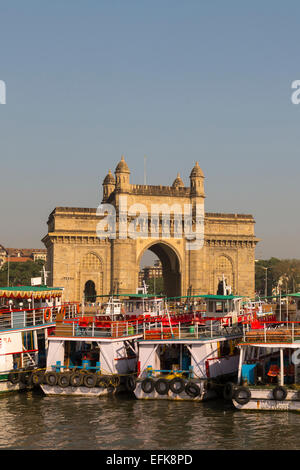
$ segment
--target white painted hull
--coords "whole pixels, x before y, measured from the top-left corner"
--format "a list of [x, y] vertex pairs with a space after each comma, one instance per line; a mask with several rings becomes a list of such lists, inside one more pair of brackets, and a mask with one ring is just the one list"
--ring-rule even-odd
[[169, 389], [168, 394], [164, 395], [159, 394], [155, 389], [150, 393], [146, 393], [142, 390], [141, 386], [141, 382], [138, 382], [134, 391], [135, 396], [137, 399], [154, 400], [162, 400], [185, 401], [196, 401], [198, 402], [216, 398], [217, 397], [216, 393], [212, 390], [205, 390], [201, 384], [197, 383], [201, 390], [200, 395], [194, 398], [189, 395], [184, 391], [178, 394], [174, 393]]
[[83, 386], [78, 387], [74, 387], [70, 386], [63, 388], [57, 385], [53, 386], [43, 384], [39, 386], [46, 395], [57, 396], [77, 396], [96, 397], [103, 396], [111, 394], [107, 388], [99, 387], [94, 387], [90, 388]]
[[300, 411], [300, 391], [294, 390], [287, 390], [287, 397], [283, 400], [278, 401], [274, 399], [272, 393], [272, 389], [260, 389], [248, 387], [251, 393], [251, 397], [248, 403], [243, 405], [239, 404], [233, 397], [232, 401], [235, 407], [240, 410], [261, 410], [288, 411]]
[[21, 383], [13, 384], [9, 381], [8, 380], [6, 381], [1, 381], [0, 384], [0, 394], [9, 393], [14, 393], [25, 389], [26, 387], [25, 385]]

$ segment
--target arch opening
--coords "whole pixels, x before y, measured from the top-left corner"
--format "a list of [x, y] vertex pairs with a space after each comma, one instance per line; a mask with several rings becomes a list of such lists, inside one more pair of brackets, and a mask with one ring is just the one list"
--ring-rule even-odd
[[96, 302], [96, 297], [97, 295], [95, 283], [91, 280], [90, 280], [85, 283], [84, 293], [84, 297], [87, 302], [94, 303]]
[[235, 288], [234, 281], [235, 281], [234, 277], [234, 273], [232, 261], [228, 256], [224, 255], [220, 255], [216, 260], [215, 269], [215, 290], [217, 294], [223, 294], [223, 280], [225, 281], [226, 287], [227, 285], [232, 292]]
[[143, 281], [144, 281], [148, 288], [148, 292], [158, 295], [165, 295], [168, 297], [176, 297], [182, 295], [180, 260], [174, 249], [165, 243], [158, 242], [148, 247], [142, 254], [140, 260], [140, 264], [139, 287], [142, 287]]

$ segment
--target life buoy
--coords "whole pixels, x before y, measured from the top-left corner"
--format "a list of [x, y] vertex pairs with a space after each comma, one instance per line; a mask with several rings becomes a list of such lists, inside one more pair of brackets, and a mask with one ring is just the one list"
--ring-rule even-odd
[[78, 303], [76, 308], [77, 312], [78, 316], [80, 313], [80, 307]]
[[227, 382], [224, 387], [223, 392], [223, 396], [225, 400], [231, 400], [233, 396], [235, 385], [231, 382]]
[[190, 381], [190, 382], [187, 383], [185, 387], [185, 392], [190, 396], [193, 398], [195, 398], [200, 395], [200, 387], [195, 383]]
[[89, 387], [87, 388], [92, 388], [96, 386], [97, 382], [97, 378], [96, 374], [90, 373], [86, 373], [83, 378], [83, 382], [84, 386]]
[[83, 374], [79, 372], [76, 372], [72, 373], [69, 379], [70, 385], [73, 387], [78, 387], [82, 385], [83, 381]]
[[174, 377], [169, 383], [169, 387], [172, 392], [176, 394], [179, 394], [184, 391], [185, 387], [185, 381], [180, 377]]
[[70, 376], [69, 374], [65, 372], [66, 373], [60, 373], [58, 376], [57, 383], [60, 387], [65, 388], [70, 385]]
[[51, 317], [51, 310], [50, 308], [46, 308], [44, 312], [44, 318], [45, 322], [49, 322]]
[[282, 401], [286, 399], [287, 395], [287, 390], [282, 386], [278, 386], [274, 388], [272, 392], [273, 396], [276, 401]]
[[169, 388], [169, 381], [163, 378], [159, 378], [155, 383], [155, 389], [159, 395], [164, 395], [168, 394]]
[[57, 383], [58, 377], [56, 372], [46, 372], [44, 378], [45, 383], [51, 386], [55, 386]]
[[243, 405], [247, 404], [249, 401], [251, 397], [251, 393], [249, 389], [247, 387], [241, 386], [237, 388], [236, 388], [233, 393], [233, 398], [238, 404]]
[[146, 378], [142, 381], [141, 386], [143, 392], [149, 394], [147, 393], [151, 393], [154, 389], [155, 387], [155, 383], [153, 379], [149, 377], [147, 378]]

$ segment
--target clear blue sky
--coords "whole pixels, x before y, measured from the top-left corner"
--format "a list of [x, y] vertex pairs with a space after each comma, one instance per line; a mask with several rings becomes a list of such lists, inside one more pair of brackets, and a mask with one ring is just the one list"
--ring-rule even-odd
[[143, 160], [147, 154], [147, 179], [149, 184], [172, 184], [178, 170], [187, 184], [190, 171], [197, 159], [206, 176], [206, 211], [252, 213], [256, 220], [256, 235], [264, 240], [257, 249], [257, 257], [299, 257], [299, 240], [300, 107], [291, 103], [291, 82], [300, 78], [299, 46], [300, 42], [300, 3], [296, 1], [242, 1], [112, 0], [0, 0], [0, 78], [7, 84], [7, 105], [0, 105], [0, 154], [1, 158], [0, 209], [0, 244], [13, 247], [41, 247], [40, 239], [47, 233], [47, 217], [55, 206], [97, 207], [101, 200], [103, 178], [110, 167], [113, 171], [123, 153], [130, 168], [132, 183], [143, 183]]

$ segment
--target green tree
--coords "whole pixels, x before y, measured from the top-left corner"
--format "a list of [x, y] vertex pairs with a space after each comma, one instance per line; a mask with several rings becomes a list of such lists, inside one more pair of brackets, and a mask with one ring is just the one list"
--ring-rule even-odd
[[0, 271], [0, 284], [3, 288], [7, 286], [8, 278], [8, 266], [9, 268], [9, 286], [31, 285], [31, 278], [40, 277], [44, 262], [43, 260], [34, 261], [29, 260], [25, 262], [15, 262], [5, 263], [2, 267]]
[[148, 292], [149, 294], [162, 295], [164, 294], [164, 286], [163, 277], [157, 277], [154, 279], [155, 278], [150, 278], [147, 282]]
[[280, 259], [272, 257], [268, 260], [260, 260], [256, 262], [255, 271], [255, 287], [257, 293], [263, 296], [265, 295], [266, 275], [266, 269], [267, 267], [267, 295], [271, 297], [273, 288], [277, 288], [279, 283], [281, 284], [283, 293], [289, 292], [290, 293], [298, 290], [300, 283], [300, 260], [294, 259]]

